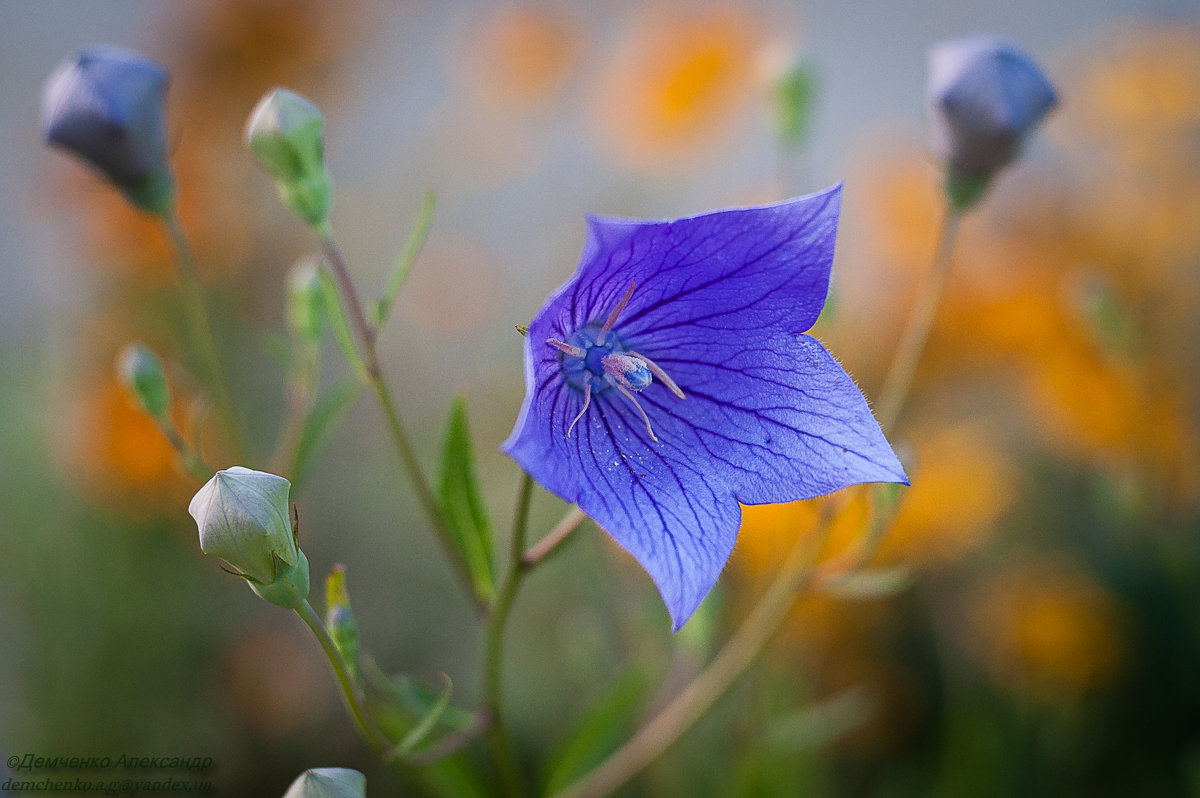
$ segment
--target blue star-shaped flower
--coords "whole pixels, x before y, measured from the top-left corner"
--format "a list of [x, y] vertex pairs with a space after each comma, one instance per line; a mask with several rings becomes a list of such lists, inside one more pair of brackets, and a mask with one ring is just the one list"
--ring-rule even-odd
[[774, 503], [814, 497], [865, 481], [908, 482], [857, 386], [819, 342], [805, 333], [820, 314], [828, 288], [841, 194], [840, 185], [821, 193], [767, 206], [716, 211], [668, 222], [589, 217], [588, 237], [576, 273], [550, 297], [529, 326], [524, 349], [527, 394], [513, 432], [501, 448], [547, 490], [576, 505], [630, 551], [654, 579], [678, 630], [708, 593], [732, 551], [740, 521], [740, 504]]

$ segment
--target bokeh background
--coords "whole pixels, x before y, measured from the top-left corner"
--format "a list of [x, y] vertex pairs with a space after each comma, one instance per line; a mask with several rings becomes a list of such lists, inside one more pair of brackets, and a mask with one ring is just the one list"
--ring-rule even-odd
[[[372, 796], [418, 789], [376, 765], [346, 719], [320, 652], [295, 617], [262, 602], [200, 555], [185, 504], [197, 486], [117, 383], [112, 362], [123, 343], [145, 340], [169, 361], [180, 423], [200, 423], [202, 396], [180, 339], [173, 262], [164, 235], [99, 180], [38, 140], [40, 83], [60, 58], [94, 41], [137, 47], [171, 69], [169, 117], [184, 217], [260, 468], [277, 440], [285, 404], [283, 286], [288, 267], [315, 247], [240, 144], [245, 117], [266, 89], [283, 84], [312, 98], [327, 116], [327, 156], [336, 181], [334, 223], [364, 295], [380, 288], [430, 188], [439, 199], [432, 235], [381, 339], [381, 354], [424, 460], [432, 467], [450, 398], [466, 395], [484, 484], [502, 546], [519, 474], [498, 451], [523, 394], [519, 336], [512, 331], [575, 266], [587, 212], [668, 217], [847, 184], [831, 308], [815, 331], [873, 397], [937, 235], [938, 175], [921, 139], [925, 49], [946, 36], [992, 31], [1021, 41], [1058, 85], [1063, 104], [964, 227], [949, 288], [911, 401], [893, 435], [914, 477], [876, 563], [908, 569], [902, 590], [804, 597], [761, 663], [678, 745], [624, 791], [628, 795], [1062, 796], [1200, 795], [1200, 315], [1200, 9], [1195, 2], [866, 2], [338, 3], [303, 0], [4, 3], [0, 40], [0, 722], [0, 753], [48, 755], [213, 756], [218, 795], [278, 795], [305, 766], [355, 766], [367, 772]], [[698, 617], [674, 638], [648, 577], [592, 527], [532, 576], [518, 600], [508, 648], [506, 694], [517, 746], [528, 765], [553, 760], [589, 706], [617, 689], [635, 721], [687, 682], [744, 615], [794, 536], [811, 533], [817, 512], [805, 503], [748, 510], [733, 561]], [[459, 705], [471, 708], [478, 693], [480, 624], [436, 548], [388, 444], [378, 409], [365, 393], [347, 411], [295, 494], [314, 575], [344, 562], [365, 643], [383, 668], [435, 684], [448, 673]], [[811, 67], [818, 87], [802, 140], [782, 140], [773, 102], [779, 75], [800, 60]], [[534, 499], [534, 530], [548, 529], [565, 508], [545, 494]], [[834, 552], [860, 534], [852, 519], [836, 529]], [[330, 345], [325, 384], [346, 373]]]

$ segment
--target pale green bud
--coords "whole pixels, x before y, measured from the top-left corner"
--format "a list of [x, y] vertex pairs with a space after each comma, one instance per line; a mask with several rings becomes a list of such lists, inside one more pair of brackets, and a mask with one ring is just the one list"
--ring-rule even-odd
[[320, 339], [326, 317], [326, 303], [318, 260], [312, 256], [298, 261], [290, 270], [287, 280], [287, 302], [286, 309], [288, 326], [297, 339], [309, 343], [317, 343]]
[[117, 367], [118, 376], [148, 414], [156, 418], [165, 417], [170, 404], [170, 390], [160, 361], [155, 353], [143, 344], [135, 343], [126, 346], [118, 356]]
[[198, 526], [202, 551], [225, 561], [234, 573], [243, 577], [255, 592], [271, 603], [295, 609], [306, 601], [309, 591], [309, 572], [307, 559], [298, 546], [289, 514], [290, 483], [282, 477], [237, 466], [216, 473], [193, 497], [188, 509]]
[[319, 227], [325, 223], [332, 200], [332, 180], [324, 162], [324, 119], [319, 110], [307, 99], [287, 89], [275, 88], [262, 98], [250, 115], [246, 130], [247, 144], [257, 157], [260, 164], [274, 178], [284, 203], [308, 223]]
[[282, 798], [365, 798], [366, 780], [363, 774], [355, 770], [343, 768], [318, 768], [305, 771], [292, 784]]

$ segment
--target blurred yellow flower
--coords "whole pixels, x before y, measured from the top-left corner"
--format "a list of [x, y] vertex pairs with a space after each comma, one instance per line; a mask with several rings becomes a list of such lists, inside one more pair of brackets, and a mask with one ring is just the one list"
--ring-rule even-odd
[[638, 168], [657, 169], [677, 167], [716, 143], [731, 130], [749, 106], [755, 90], [754, 55], [761, 41], [757, 25], [746, 9], [735, 5], [658, 3], [637, 18], [622, 49], [609, 61], [596, 108], [597, 124], [607, 144], [623, 160]]

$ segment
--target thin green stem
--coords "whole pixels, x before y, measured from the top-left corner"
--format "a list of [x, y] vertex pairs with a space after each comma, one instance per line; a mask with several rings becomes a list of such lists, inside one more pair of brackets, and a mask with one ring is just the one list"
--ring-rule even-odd
[[199, 286], [195, 259], [176, 210], [172, 208], [170, 212], [163, 217], [168, 234], [176, 253], [184, 311], [193, 345], [199, 356], [232, 450], [239, 462], [246, 462], [247, 451], [237, 418], [235, 406], [216, 349], [212, 329]]
[[377, 753], [385, 754], [390, 747], [390, 743], [374, 725], [365, 708], [362, 698], [355, 687], [341, 655], [321, 620], [309, 602], [305, 600], [295, 611], [310, 629], [320, 644], [336, 676], [346, 704], [362, 736]]
[[787, 614], [796, 596], [814, 576], [815, 568], [810, 564], [815, 562], [828, 537], [832, 524], [832, 517], [825, 517], [814, 538], [801, 536], [794, 542], [777, 576], [735, 634], [714, 659], [711, 664], [661, 711], [597, 767], [557, 794], [554, 798], [596, 798], [610, 794], [652, 762], [673, 744], [689, 727], [705, 713], [755, 658]]
[[504, 632], [514, 599], [527, 569], [522, 566], [521, 560], [524, 552], [533, 482], [528, 473], [523, 473], [516, 504], [508, 570], [497, 596], [487, 628], [485, 648], [483, 696], [485, 711], [490, 722], [487, 737], [490, 751], [507, 793], [513, 796], [525, 795], [525, 791], [503, 719], [501, 708], [501, 684]]
[[439, 503], [414, 452], [378, 360], [375, 345], [375, 328], [368, 322], [349, 273], [349, 269], [328, 225], [318, 230], [328, 264], [354, 331], [368, 378], [382, 408], [389, 431], [404, 468], [413, 484], [419, 502], [429, 518], [442, 547], [470, 595], [478, 602], [482, 601], [475, 592], [470, 573], [454, 542], [453, 534], [443, 518]]
[[206, 464], [197, 452], [186, 442], [181, 433], [170, 418], [165, 415], [154, 419], [161, 432], [180, 457], [186, 470], [195, 477], [202, 481], [206, 481], [213, 475], [214, 470]]
[[917, 302], [910, 315], [880, 394], [877, 417], [882, 428], [889, 431], [896, 422], [912, 384], [914, 376], [934, 321], [951, 263], [951, 257], [963, 211], [947, 206], [940, 230], [932, 265], [919, 294]]

